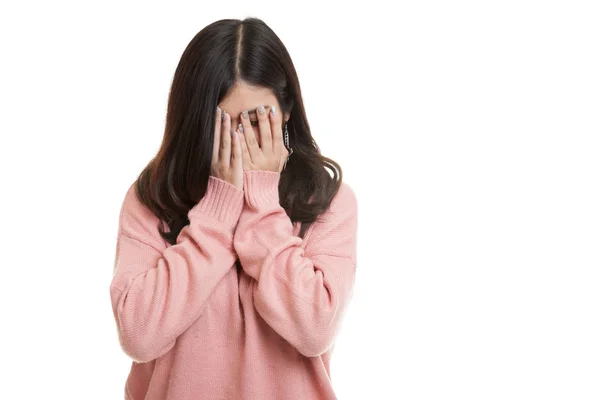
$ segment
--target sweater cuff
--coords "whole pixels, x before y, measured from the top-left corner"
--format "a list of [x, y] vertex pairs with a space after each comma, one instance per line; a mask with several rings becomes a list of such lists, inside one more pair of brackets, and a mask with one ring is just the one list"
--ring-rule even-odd
[[222, 222], [231, 228], [234, 228], [242, 212], [244, 201], [244, 192], [228, 182], [210, 175], [209, 178], [206, 192], [203, 198], [193, 207], [188, 211], [188, 217], [191, 221], [194, 216], [207, 215], [212, 217]]
[[280, 173], [272, 171], [260, 170], [244, 170], [244, 193], [247, 204], [251, 207], [256, 209], [263, 205], [270, 205], [275, 204], [279, 205], [279, 185]]

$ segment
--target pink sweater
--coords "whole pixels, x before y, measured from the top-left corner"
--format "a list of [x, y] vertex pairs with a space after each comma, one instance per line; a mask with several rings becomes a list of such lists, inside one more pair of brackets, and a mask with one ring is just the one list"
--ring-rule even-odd
[[[244, 171], [244, 191], [220, 179], [210, 177], [206, 195], [189, 211], [190, 224], [180, 231], [176, 245], [170, 246], [157, 231], [158, 218], [136, 199], [133, 184], [128, 190], [121, 209], [113, 279], [110, 286], [110, 295], [121, 348], [133, 361], [125, 386], [125, 399], [140, 400], [194, 399], [227, 400], [247, 399], [266, 400], [287, 400], [336, 399], [332, 386], [329, 367], [335, 339], [353, 291], [356, 262], [357, 202], [353, 191], [345, 182], [326, 213], [308, 229], [304, 239], [297, 237], [301, 225], [292, 223], [279, 203], [278, 186], [280, 173], [267, 171]], [[243, 267], [239, 272], [234, 264], [238, 257]]]

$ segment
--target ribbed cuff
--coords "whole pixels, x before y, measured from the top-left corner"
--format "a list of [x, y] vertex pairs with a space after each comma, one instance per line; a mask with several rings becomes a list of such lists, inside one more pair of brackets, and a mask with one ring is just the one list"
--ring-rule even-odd
[[231, 228], [235, 226], [242, 212], [244, 201], [244, 192], [228, 182], [220, 179], [213, 176], [209, 176], [208, 186], [204, 197], [193, 207], [188, 211], [188, 217], [191, 221], [193, 216], [200, 214], [210, 216], [226, 224]]
[[275, 204], [279, 204], [279, 186], [280, 173], [272, 171], [258, 170], [244, 170], [244, 193], [247, 204], [253, 208], [257, 208], [262, 205]]

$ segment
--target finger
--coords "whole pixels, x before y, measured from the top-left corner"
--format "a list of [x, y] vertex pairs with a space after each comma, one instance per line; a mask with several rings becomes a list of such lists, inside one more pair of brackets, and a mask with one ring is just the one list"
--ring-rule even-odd
[[272, 152], [272, 140], [270, 127], [270, 123], [268, 113], [264, 106], [260, 105], [256, 110], [257, 114], [259, 128], [261, 139], [261, 146], [262, 152], [267, 154]]
[[217, 113], [216, 118], [214, 135], [213, 144], [213, 148], [212, 163], [218, 162], [219, 156], [220, 140], [222, 120], [222, 115], [224, 111], [217, 107]]
[[[250, 131], [254, 132], [253, 131], [253, 128], [248, 115], [248, 111], [244, 110], [240, 115], [240, 119], [241, 123], [243, 129], [241, 131], [242, 133], [246, 133]], [[243, 140], [242, 136], [239, 140]], [[239, 127], [238, 125], [238, 129], [239, 131]]]
[[223, 166], [228, 167], [230, 162], [231, 154], [231, 116], [226, 112], [221, 135], [221, 141], [219, 158], [220, 162]]
[[241, 154], [243, 169], [245, 170], [249, 169], [250, 163], [251, 163], [251, 159], [249, 151], [246, 143], [245, 134], [241, 134], [239, 138], [240, 146], [241, 150]]
[[252, 162], [256, 162], [260, 157], [262, 152], [258, 145], [256, 137], [253, 129], [244, 129], [243, 136], [250, 157]]
[[231, 160], [230, 165], [234, 168], [242, 168], [242, 151], [241, 146], [240, 133], [236, 132], [232, 139]]
[[[251, 160], [251, 158], [247, 148], [245, 138], [243, 133], [251, 131], [254, 132], [252, 127], [247, 110], [244, 110], [240, 115], [240, 119], [241, 123], [239, 124], [238, 129], [239, 135], [240, 147], [240, 151], [241, 155], [240, 158], [242, 159], [243, 169], [247, 169]], [[246, 150], [246, 159], [244, 160], [242, 143]]]
[[272, 148], [273, 154], [278, 155], [284, 153], [283, 133], [282, 133], [280, 113], [277, 110], [276, 106], [272, 106], [269, 114], [270, 124], [272, 135]]

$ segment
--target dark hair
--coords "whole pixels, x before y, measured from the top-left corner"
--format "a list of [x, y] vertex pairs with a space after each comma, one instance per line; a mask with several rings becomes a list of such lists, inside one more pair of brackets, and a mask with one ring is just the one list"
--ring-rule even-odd
[[[279, 185], [280, 203], [292, 222], [302, 221], [300, 236], [303, 237], [309, 224], [328, 209], [342, 182], [342, 170], [336, 162], [320, 154], [320, 150], [312, 137], [303, 104], [298, 78], [289, 53], [277, 35], [259, 18], [247, 18], [243, 20], [223, 19], [210, 24], [196, 34], [184, 51], [175, 72], [168, 99], [165, 131], [160, 149], [140, 174], [135, 183], [137, 198], [160, 219], [159, 233], [168, 243], [174, 244], [182, 228], [189, 224], [187, 213], [206, 193], [210, 171], [217, 104], [225, 97], [237, 81], [260, 87], [270, 88], [280, 104], [281, 114], [290, 113], [288, 122], [289, 145], [294, 150], [281, 174]], [[162, 229], [165, 222], [169, 231]], [[333, 178], [327, 170], [332, 170]]]

